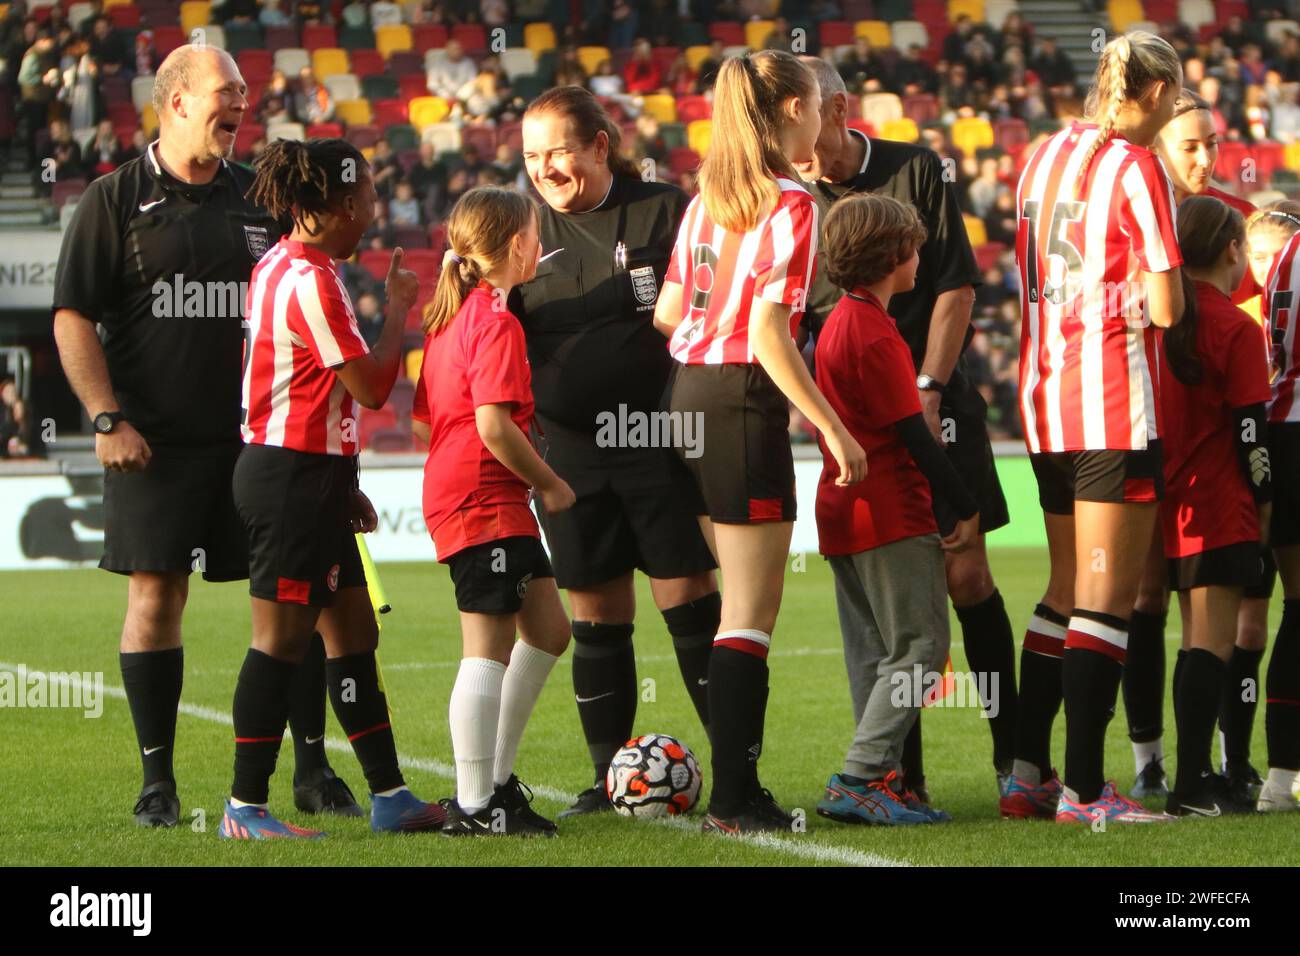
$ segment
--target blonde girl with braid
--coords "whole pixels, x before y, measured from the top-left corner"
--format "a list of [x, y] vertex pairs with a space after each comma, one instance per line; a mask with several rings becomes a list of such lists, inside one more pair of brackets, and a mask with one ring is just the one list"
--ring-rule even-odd
[[[1047, 591], [1031, 618], [1024, 645], [1015, 765], [1002, 793], [1001, 811], [1005, 817], [1052, 817], [1060, 823], [1148, 823], [1171, 819], [1126, 798], [1102, 772], [1106, 732], [1117, 698], [1127, 648], [1128, 628], [1163, 489], [1163, 465], [1159, 442], [1155, 330], [1178, 323], [1184, 303], [1172, 184], [1151, 147], [1171, 116], [1183, 82], [1179, 58], [1167, 41], [1137, 30], [1113, 39], [1102, 51], [1087, 104], [1087, 121], [1075, 121], [1035, 149], [1018, 186], [1017, 258], [1023, 290], [1019, 404], [1049, 541], [1050, 573]], [[1063, 700], [1067, 716], [1064, 782], [1052, 770], [1049, 748], [1052, 721]]]

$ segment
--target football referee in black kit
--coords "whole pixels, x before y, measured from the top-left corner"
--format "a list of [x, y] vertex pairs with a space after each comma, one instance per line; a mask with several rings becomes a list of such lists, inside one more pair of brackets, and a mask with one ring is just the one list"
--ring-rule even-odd
[[[248, 578], [248, 548], [232, 502], [231, 477], [240, 449], [244, 292], [254, 264], [284, 231], [282, 224], [244, 198], [254, 172], [227, 161], [248, 105], [245, 85], [231, 56], [212, 47], [181, 46], [159, 68], [152, 100], [160, 121], [159, 139], [141, 156], [91, 184], [79, 203], [62, 243], [54, 300], [54, 333], [66, 376], [94, 422], [96, 454], [104, 467], [105, 550], [100, 567], [129, 577], [127, 609], [120, 640], [122, 675], [142, 757], [144, 785], [133, 811], [141, 826], [175, 826], [180, 810], [173, 770], [175, 728], [183, 675], [182, 618], [192, 569], [214, 582]], [[318, 635], [294, 690], [295, 798], [302, 810], [361, 814], [345, 784], [331, 773], [324, 751], [325, 706], [324, 649]]]
[[695, 517], [703, 510], [690, 476], [653, 427], [625, 427], [659, 411], [672, 363], [662, 337], [652, 325], [654, 308], [688, 198], [674, 186], [642, 180], [634, 164], [619, 154], [620, 132], [588, 90], [567, 85], [546, 91], [529, 106], [523, 121], [523, 153], [529, 177], [545, 203], [539, 210], [542, 257], [534, 280], [514, 290], [509, 307], [522, 322], [527, 340], [538, 422], [544, 435], [547, 462], [573, 489], [578, 500], [567, 512], [541, 515], [558, 585], [568, 591], [574, 641], [573, 675], [575, 695], [597, 781], [561, 817], [610, 809], [603, 782], [611, 758], [632, 734], [639, 692], [632, 639], [635, 606], [633, 570], [643, 569], [672, 638], [683, 679], [706, 732], [709, 657], [722, 614], [713, 558]]
[[[822, 223], [833, 202], [848, 193], [877, 192], [914, 205], [927, 228], [914, 291], [892, 297], [888, 310], [912, 353], [918, 373], [917, 385], [925, 418], [979, 504], [981, 534], [976, 545], [961, 554], [946, 554], [947, 589], [962, 628], [964, 649], [972, 671], [997, 675], [996, 715], [989, 720], [993, 741], [993, 760], [1000, 784], [1012, 765], [1018, 700], [1015, 672], [1015, 643], [1003, 600], [993, 581], [983, 535], [1010, 523], [1007, 506], [996, 471], [986, 425], [986, 404], [965, 373], [961, 356], [972, 335], [969, 321], [975, 286], [982, 282], [965, 229], [956, 191], [936, 153], [924, 147], [867, 137], [846, 125], [847, 92], [840, 74], [823, 59], [802, 57], [818, 77], [822, 99], [822, 126], [813, 163], [799, 170], [819, 205]], [[827, 278], [820, 261], [804, 321], [813, 337], [842, 294]], [[908, 787], [924, 794], [919, 719], [907, 741], [902, 761]]]

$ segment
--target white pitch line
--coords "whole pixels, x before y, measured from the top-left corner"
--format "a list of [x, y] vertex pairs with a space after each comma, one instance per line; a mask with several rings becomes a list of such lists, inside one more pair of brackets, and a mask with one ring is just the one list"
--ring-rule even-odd
[[[850, 848], [821, 844], [804, 838], [779, 836], [774, 834], [757, 834], [730, 838], [755, 847], [787, 854], [820, 863], [835, 863], [860, 867], [890, 867], [911, 866], [908, 862]], [[398, 753], [398, 759], [401, 766], [417, 769], [445, 779], [455, 780], [455, 767], [442, 761]], [[234, 725], [231, 714], [208, 707], [180, 702], [178, 712], [195, 718], [230, 727]], [[567, 805], [576, 801], [576, 794], [543, 785], [531, 786], [535, 794], [551, 801]], [[679, 818], [662, 818], [651, 822], [683, 829], [694, 829], [696, 825], [692, 821]], [[24, 665], [0, 661], [0, 670], [15, 672], [23, 670], [29, 675], [46, 675], [50, 673], [28, 668]], [[350, 743], [333, 737], [326, 737], [325, 745], [328, 750], [352, 753]], [[125, 700], [127, 695], [123, 687], [104, 683], [101, 690], [108, 696]], [[69, 674], [69, 683], [79, 687], [83, 682], [78, 674]]]

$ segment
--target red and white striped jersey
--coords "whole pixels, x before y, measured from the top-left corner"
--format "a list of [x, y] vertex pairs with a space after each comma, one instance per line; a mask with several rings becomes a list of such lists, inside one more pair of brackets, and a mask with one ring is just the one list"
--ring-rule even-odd
[[1297, 297], [1300, 293], [1300, 233], [1296, 233], [1286, 242], [1275, 258], [1268, 275], [1263, 296], [1263, 305], [1271, 352], [1271, 398], [1269, 404], [1269, 422], [1300, 422], [1300, 403], [1296, 399], [1297, 379], [1300, 375], [1300, 357], [1297, 353]]
[[247, 414], [242, 430], [245, 443], [271, 445], [310, 453], [352, 456], [357, 453], [357, 404], [333, 369], [370, 351], [357, 325], [350, 299], [332, 259], [321, 251], [285, 238], [267, 252], [253, 269], [245, 315], [250, 326], [243, 383], [243, 404]]
[[1175, 203], [1171, 183], [1157, 156], [1115, 135], [1096, 151], [1084, 182], [1078, 176], [1083, 159], [1099, 135], [1096, 125], [1075, 122], [1038, 146], [1023, 172], [1017, 191], [1018, 226], [1016, 248], [1022, 291], [1022, 327], [1020, 365], [1020, 406], [1027, 446], [1031, 453], [1110, 449], [1142, 449], [1159, 434], [1154, 330], [1150, 326], [1142, 272], [1165, 272], [1182, 264], [1174, 221]]
[[672, 356], [682, 364], [753, 364], [754, 358], [748, 335], [749, 313], [755, 299], [793, 306], [790, 325], [792, 337], [803, 312], [814, 273], [818, 231], [818, 211], [815, 201], [801, 184], [779, 176], [780, 198], [771, 213], [746, 234], [728, 232], [711, 221], [698, 194], [690, 203], [678, 233], [665, 280], [683, 285], [683, 318], [668, 344]]

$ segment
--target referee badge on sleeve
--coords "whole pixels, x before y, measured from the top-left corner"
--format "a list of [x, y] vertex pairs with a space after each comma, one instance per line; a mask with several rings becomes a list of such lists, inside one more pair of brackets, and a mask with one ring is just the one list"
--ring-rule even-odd
[[266, 227], [247, 225], [243, 225], [248, 248], [254, 259], [260, 260], [269, 248], [269, 235]]
[[639, 302], [646, 305], [654, 305], [657, 299], [658, 286], [652, 266], [644, 266], [630, 270], [634, 294]]

